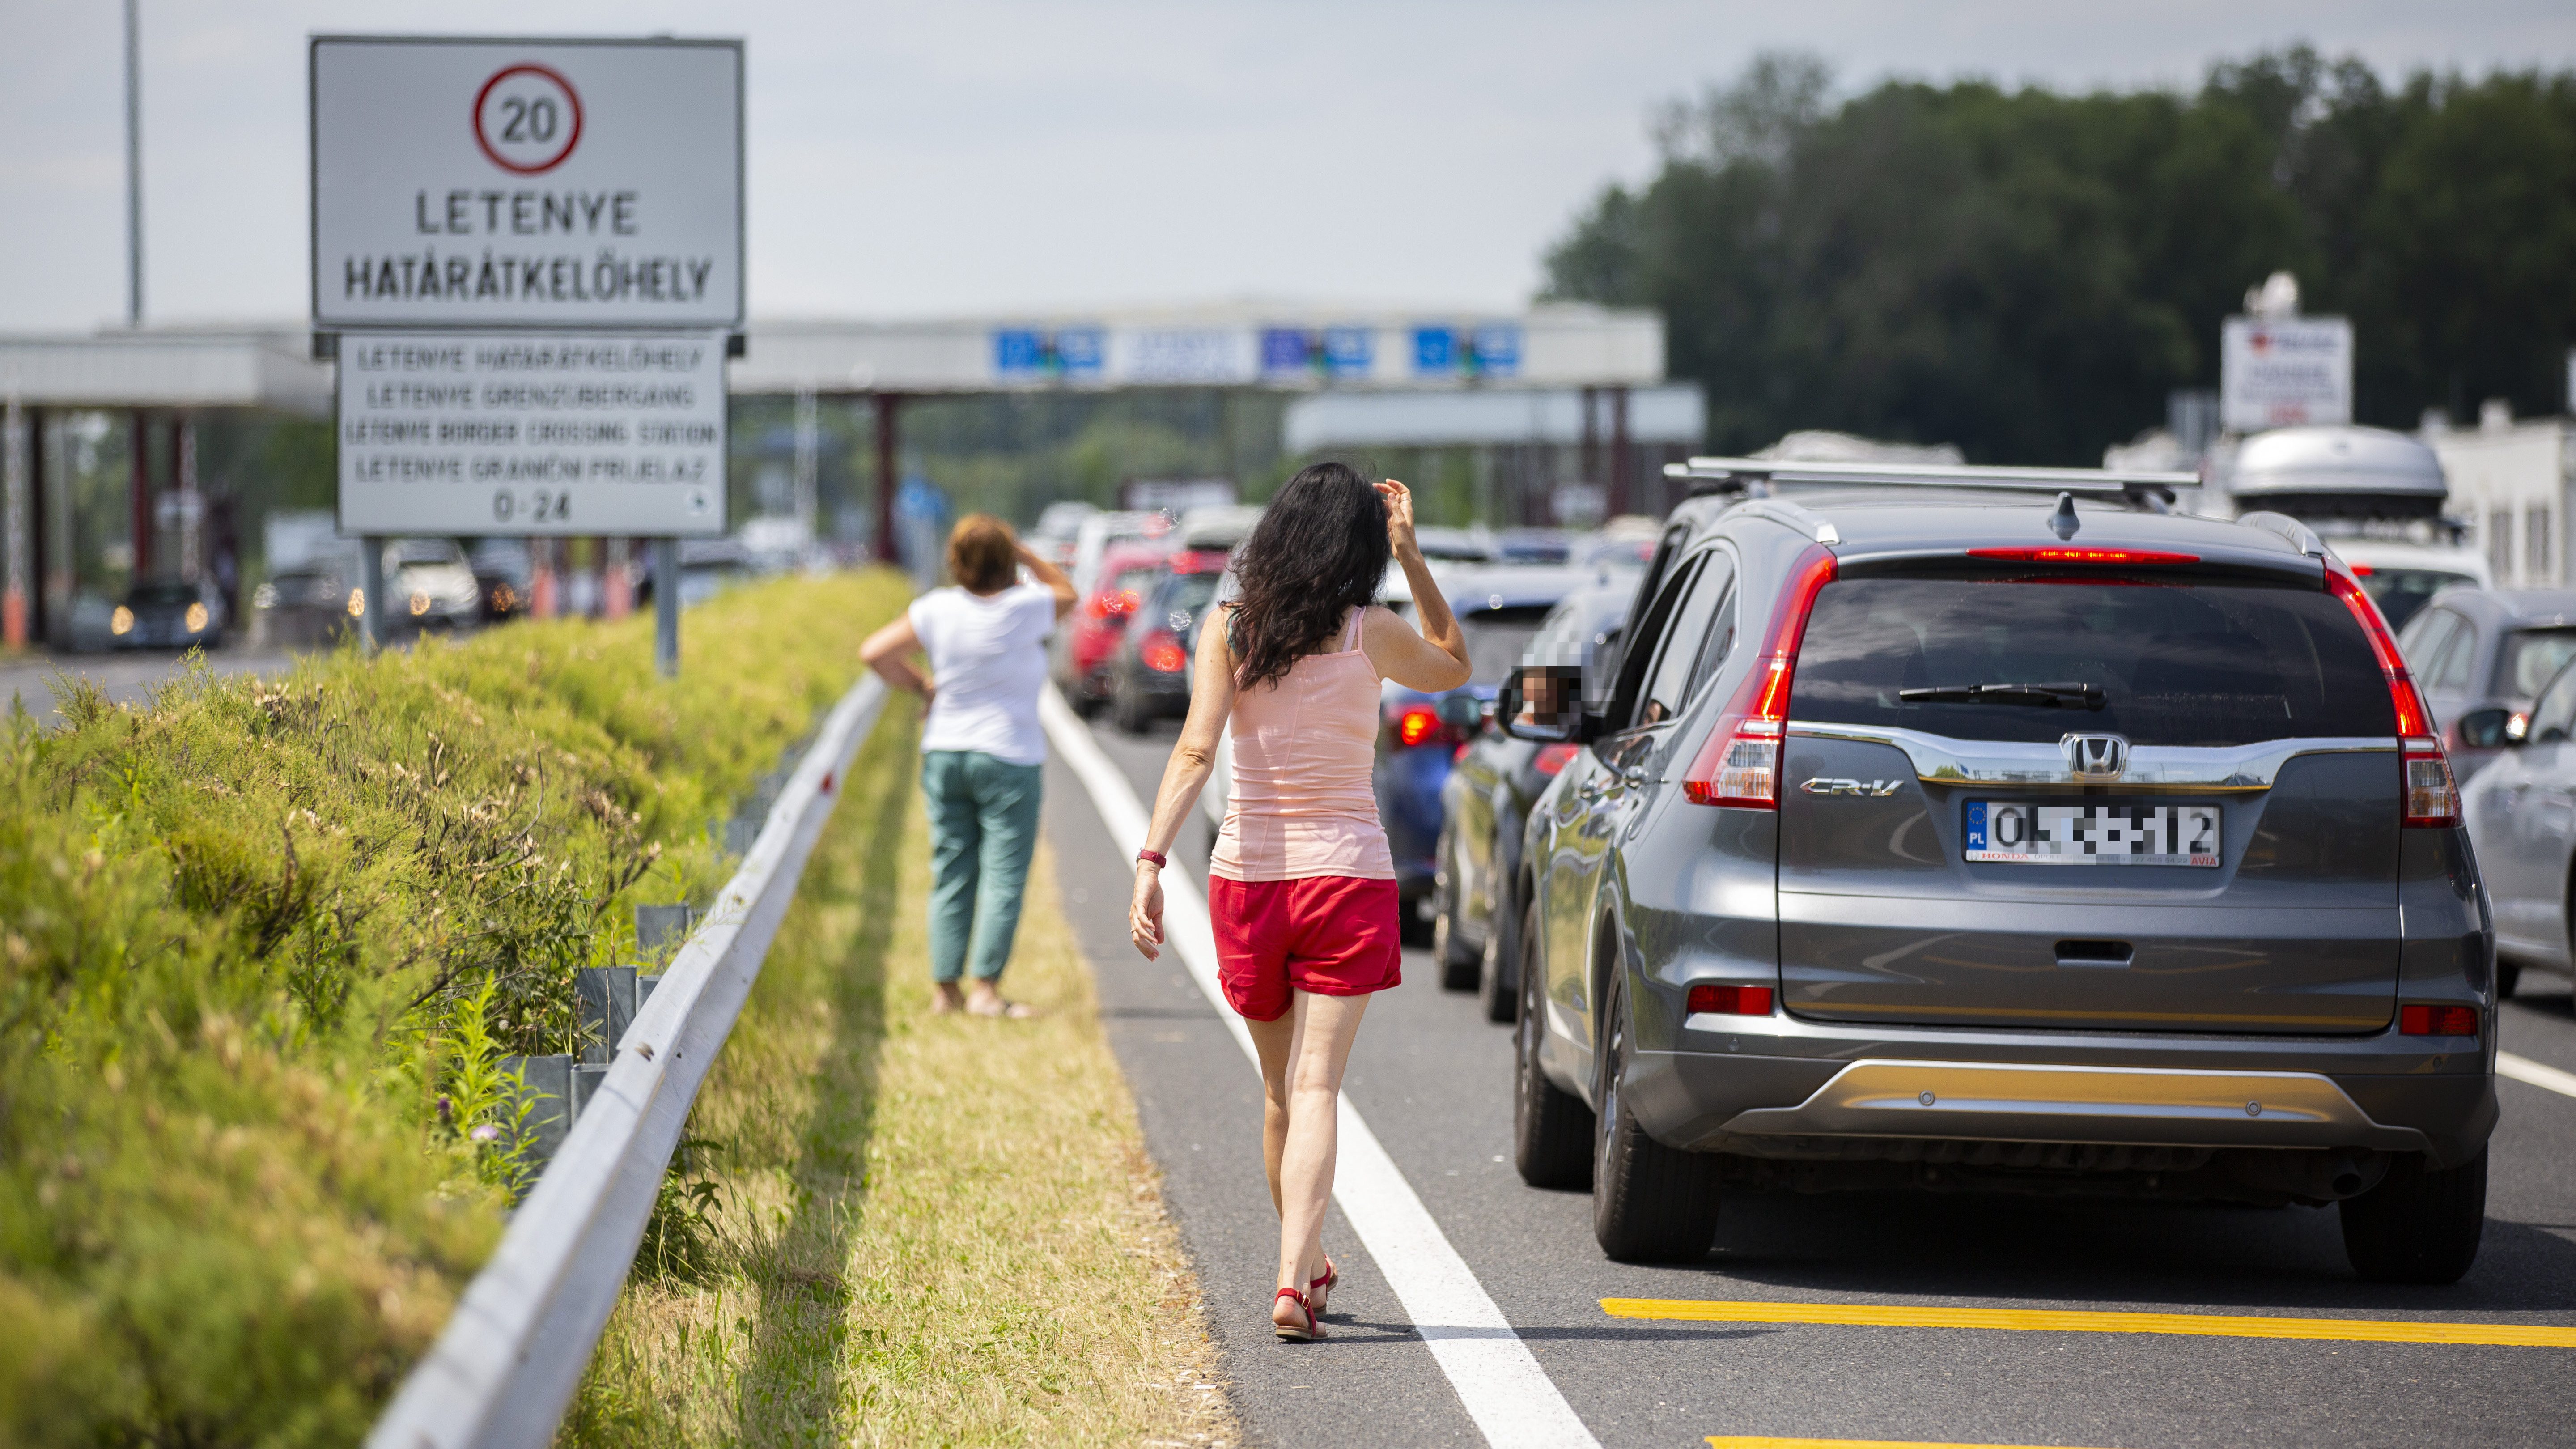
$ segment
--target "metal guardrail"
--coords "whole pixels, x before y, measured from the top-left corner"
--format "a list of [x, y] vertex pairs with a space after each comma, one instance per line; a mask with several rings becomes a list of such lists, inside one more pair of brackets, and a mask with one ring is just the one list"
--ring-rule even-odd
[[493, 1256], [473, 1279], [431, 1351], [412, 1371], [367, 1438], [368, 1449], [540, 1449], [551, 1441], [619, 1295], [688, 1112], [751, 988], [838, 795], [837, 787], [884, 703], [885, 686], [871, 673], [837, 703], [777, 798], [737, 872], [677, 954], [618, 1045], [610, 1067], [558, 1151], [517, 1210]]

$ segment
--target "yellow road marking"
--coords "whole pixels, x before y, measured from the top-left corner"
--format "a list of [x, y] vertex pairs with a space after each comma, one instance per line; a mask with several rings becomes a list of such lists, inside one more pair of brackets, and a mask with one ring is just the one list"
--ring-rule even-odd
[[2032, 1446], [1940, 1443], [1913, 1441], [1859, 1440], [1764, 1436], [1708, 1436], [1705, 1442], [1713, 1449], [2032, 1449]]
[[2436, 1344], [2576, 1348], [2576, 1328], [2513, 1324], [2083, 1311], [1607, 1298], [1600, 1300], [1604, 1312], [1615, 1318], [1662, 1320], [2108, 1333]]

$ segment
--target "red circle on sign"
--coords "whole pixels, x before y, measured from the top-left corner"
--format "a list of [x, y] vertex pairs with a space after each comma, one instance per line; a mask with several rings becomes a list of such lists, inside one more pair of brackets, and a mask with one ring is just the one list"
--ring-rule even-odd
[[[553, 169], [569, 157], [580, 139], [583, 127], [583, 108], [577, 92], [566, 78], [552, 68], [533, 63], [521, 63], [499, 70], [480, 88], [471, 107], [469, 118], [478, 147], [494, 165], [516, 174], [533, 175]], [[484, 131], [483, 108], [492, 91], [506, 79], [520, 74], [533, 74], [551, 81], [562, 90], [570, 106], [570, 127], [562, 148], [548, 159], [536, 164], [520, 164], [507, 159], [494, 148]]]

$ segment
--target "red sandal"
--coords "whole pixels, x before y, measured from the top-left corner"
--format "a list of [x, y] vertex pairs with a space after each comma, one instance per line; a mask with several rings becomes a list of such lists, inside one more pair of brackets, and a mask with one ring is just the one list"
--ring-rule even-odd
[[1290, 1298], [1296, 1302], [1306, 1317], [1306, 1325], [1302, 1328], [1274, 1321], [1275, 1336], [1281, 1341], [1296, 1342], [1320, 1341], [1326, 1337], [1325, 1329], [1317, 1318], [1306, 1294], [1295, 1288], [1280, 1288], [1274, 1296], [1274, 1309], [1277, 1298]]
[[1330, 1293], [1338, 1284], [1338, 1269], [1327, 1254], [1325, 1274], [1309, 1281], [1308, 1294], [1314, 1305], [1313, 1312], [1318, 1318], [1326, 1311], [1324, 1306]]

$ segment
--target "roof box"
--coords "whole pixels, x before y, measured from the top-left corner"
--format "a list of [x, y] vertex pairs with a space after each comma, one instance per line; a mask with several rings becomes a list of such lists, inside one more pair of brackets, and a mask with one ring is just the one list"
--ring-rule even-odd
[[2402, 433], [2357, 425], [2280, 428], [2250, 437], [2238, 448], [2231, 472], [2230, 491], [2245, 507], [2270, 509], [2300, 518], [2437, 518], [2449, 491], [2438, 458], [2427, 445]]

